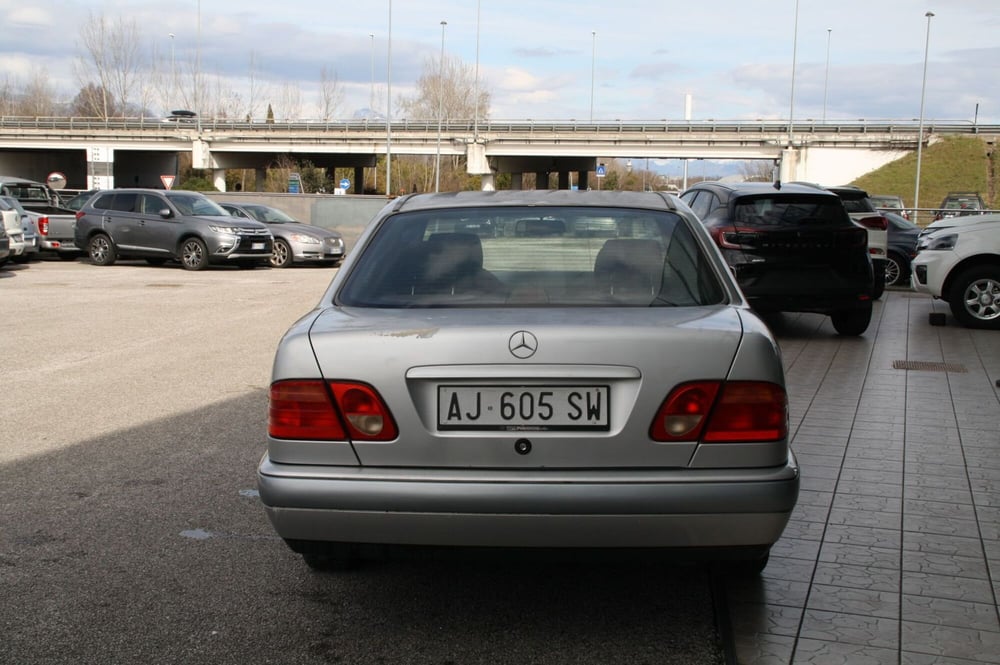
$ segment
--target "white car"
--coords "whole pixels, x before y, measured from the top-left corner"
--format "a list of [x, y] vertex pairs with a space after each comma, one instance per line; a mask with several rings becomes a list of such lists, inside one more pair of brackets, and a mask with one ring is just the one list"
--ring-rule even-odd
[[917, 256], [912, 261], [911, 283], [914, 289], [947, 301], [956, 320], [968, 327], [1000, 330], [1000, 213], [948, 219], [951, 224], [920, 237]]
[[0, 202], [0, 224], [4, 229], [9, 240], [10, 259], [17, 260], [25, 254], [24, 233], [22, 227], [20, 215], [12, 206]]

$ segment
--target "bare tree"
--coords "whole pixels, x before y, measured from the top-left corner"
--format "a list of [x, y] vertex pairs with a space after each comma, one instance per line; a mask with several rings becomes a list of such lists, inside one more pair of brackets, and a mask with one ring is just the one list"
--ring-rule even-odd
[[750, 160], [742, 162], [740, 169], [744, 180], [748, 181], [769, 182], [773, 181], [774, 177], [775, 163], [770, 160]]
[[81, 46], [84, 52], [78, 59], [78, 75], [83, 86], [96, 78], [99, 87], [102, 91], [102, 117], [107, 118], [111, 116], [110, 109], [117, 107], [123, 114], [130, 105], [134, 107], [132, 96], [137, 81], [144, 67], [139, 52], [139, 33], [135, 20], [120, 17], [113, 23], [103, 15], [90, 14], [80, 31]]
[[336, 70], [331, 74], [326, 66], [321, 68], [320, 77], [320, 108], [323, 121], [328, 121], [336, 117], [344, 100], [344, 92], [340, 85]]
[[267, 92], [266, 86], [262, 85], [259, 79], [259, 67], [255, 52], [251, 49], [250, 56], [248, 78], [248, 94], [246, 110], [246, 115], [247, 119], [252, 119], [257, 116], [262, 97], [266, 96]]
[[52, 116], [55, 110], [54, 91], [49, 81], [48, 71], [41, 67], [33, 67], [28, 81], [24, 88], [23, 94], [17, 105], [18, 114], [37, 117]]
[[287, 81], [283, 83], [280, 91], [278, 107], [279, 112], [278, 116], [286, 121], [290, 121], [299, 118], [301, 113], [301, 92], [298, 86], [291, 82]]
[[0, 84], [0, 115], [15, 115], [15, 91], [9, 75], [5, 75], [3, 80]]
[[[469, 120], [473, 120], [476, 110], [476, 83], [474, 67], [465, 63], [459, 58], [446, 55], [443, 60], [437, 59], [425, 60], [423, 72], [417, 82], [415, 94], [411, 97], [398, 99], [397, 105], [409, 119], [430, 121], [439, 119], [439, 112], [443, 122]], [[478, 108], [480, 119], [488, 117], [490, 98], [490, 92], [480, 86]]]

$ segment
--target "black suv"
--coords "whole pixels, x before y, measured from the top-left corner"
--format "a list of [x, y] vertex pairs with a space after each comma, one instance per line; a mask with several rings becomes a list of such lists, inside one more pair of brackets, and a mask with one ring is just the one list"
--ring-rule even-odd
[[212, 264], [234, 264], [245, 269], [269, 264], [273, 248], [273, 237], [267, 226], [257, 221], [235, 217], [199, 192], [144, 189], [113, 189], [94, 196], [76, 214], [75, 239], [78, 247], [85, 248], [92, 263], [103, 266], [112, 265], [118, 258], [141, 258], [156, 266], [171, 260], [179, 261], [184, 269], [201, 270]]
[[705, 225], [734, 273], [741, 288], [753, 307], [758, 310], [818, 312], [829, 315], [835, 329], [842, 335], [860, 335], [867, 329], [872, 313], [873, 272], [866, 229], [853, 223], [838, 195], [812, 186], [796, 184], [702, 182], [686, 190], [681, 196]]
[[986, 207], [985, 203], [978, 192], [949, 192], [942, 201], [940, 208], [935, 215], [935, 220], [939, 220], [945, 218], [970, 215], [975, 214], [983, 214]]

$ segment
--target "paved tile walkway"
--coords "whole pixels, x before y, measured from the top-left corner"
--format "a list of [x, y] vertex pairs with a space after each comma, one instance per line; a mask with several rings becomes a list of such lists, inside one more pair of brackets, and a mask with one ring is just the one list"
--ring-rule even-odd
[[928, 312], [948, 312], [947, 305], [905, 290], [891, 290], [877, 303], [872, 325], [862, 338], [837, 337], [825, 316], [784, 314], [772, 322], [783, 352], [790, 398], [793, 447], [803, 470], [799, 502], [759, 581], [731, 581], [728, 590], [739, 664], [889, 664], [900, 665], [1000, 663], [1000, 387], [1000, 333], [961, 328], [949, 314], [944, 328], [929, 325]]

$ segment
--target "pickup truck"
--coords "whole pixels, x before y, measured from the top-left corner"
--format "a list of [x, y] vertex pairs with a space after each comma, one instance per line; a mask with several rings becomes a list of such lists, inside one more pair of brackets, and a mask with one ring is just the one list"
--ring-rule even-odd
[[75, 258], [82, 252], [76, 247], [74, 237], [76, 218], [74, 211], [61, 207], [58, 195], [47, 185], [40, 182], [18, 177], [0, 175], [0, 195], [10, 196], [18, 200], [34, 223], [40, 240], [39, 250], [48, 253], [55, 253], [61, 258]]

